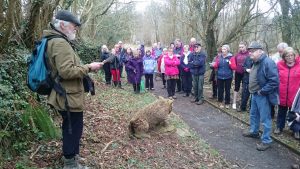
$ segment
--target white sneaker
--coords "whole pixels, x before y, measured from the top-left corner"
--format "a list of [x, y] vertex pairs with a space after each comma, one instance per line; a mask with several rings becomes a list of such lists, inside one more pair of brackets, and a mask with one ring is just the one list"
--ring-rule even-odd
[[232, 104], [232, 107], [235, 111], [236, 109], [236, 104]]

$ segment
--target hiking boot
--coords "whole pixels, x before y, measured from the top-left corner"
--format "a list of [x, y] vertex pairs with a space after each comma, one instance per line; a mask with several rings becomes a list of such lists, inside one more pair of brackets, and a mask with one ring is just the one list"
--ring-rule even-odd
[[253, 133], [247, 130], [248, 131], [244, 131], [242, 135], [245, 137], [257, 138], [257, 140], [260, 136], [259, 133]]
[[236, 104], [232, 104], [232, 109], [236, 110]]
[[299, 132], [295, 132], [294, 134], [294, 138], [298, 140], [299, 138], [300, 140], [300, 137]]
[[221, 103], [220, 102], [219, 108], [223, 109], [224, 107], [225, 106]]
[[296, 164], [292, 164], [294, 165], [291, 165], [291, 169], [300, 169], [300, 165]]
[[270, 148], [271, 147], [271, 143], [259, 143], [261, 144], [257, 144], [257, 148], [255, 148], [259, 151], [264, 151]]
[[70, 159], [67, 159], [63, 157], [64, 165], [63, 169], [88, 169], [88, 167], [83, 166], [80, 164], [79, 163], [79, 156], [76, 156]]
[[278, 134], [276, 135], [282, 134], [282, 130], [281, 130], [278, 128], [277, 127], [274, 131], [274, 134]]
[[203, 100], [199, 100], [199, 101], [195, 103], [198, 105], [200, 105], [204, 103], [204, 101]]
[[189, 100], [192, 102], [190, 103], [198, 102], [200, 100], [194, 99]]

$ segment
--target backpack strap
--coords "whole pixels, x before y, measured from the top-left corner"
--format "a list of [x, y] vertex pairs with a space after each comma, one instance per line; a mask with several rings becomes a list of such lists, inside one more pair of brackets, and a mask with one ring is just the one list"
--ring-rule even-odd
[[[65, 98], [65, 107], [67, 112], [68, 120], [68, 133], [71, 134], [72, 134], [71, 117], [70, 112], [70, 108], [68, 102], [66, 91], [62, 86], [60, 83], [61, 79], [62, 78], [58, 75], [58, 71], [54, 78], [53, 83], [53, 89], [61, 96]], [[47, 42], [52, 39], [55, 38], [62, 38], [66, 40], [72, 47], [74, 49], [71, 42], [65, 37], [61, 35], [48, 35], [50, 36], [46, 36], [43, 38], [47, 38]], [[45, 56], [45, 62], [48, 69], [49, 71], [50, 67], [49, 61], [47, 56]], [[47, 46], [46, 49], [44, 50], [47, 50]], [[51, 74], [50, 75], [51, 77]]]

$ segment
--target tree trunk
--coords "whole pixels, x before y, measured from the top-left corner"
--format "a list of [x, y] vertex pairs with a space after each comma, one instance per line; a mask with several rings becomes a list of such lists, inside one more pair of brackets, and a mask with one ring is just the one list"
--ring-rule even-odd
[[31, 7], [29, 19], [27, 23], [25, 28], [25, 32], [23, 33], [23, 37], [26, 47], [32, 49], [34, 45], [34, 41], [36, 36], [35, 33], [38, 31], [36, 31], [38, 23], [39, 23], [40, 9], [42, 6], [44, 2], [45, 1], [37, 1], [33, 3]]
[[0, 38], [0, 52], [1, 54], [6, 47], [9, 41], [9, 39], [11, 35], [13, 29], [14, 16], [15, 10], [16, 0], [11, 0], [8, 2], [7, 17], [7, 18], [2, 28], [4, 32], [3, 38]]
[[290, 1], [284, 0], [280, 0], [279, 2], [281, 7], [282, 15], [281, 29], [282, 33], [282, 40], [288, 44], [291, 45], [291, 25], [289, 21], [290, 20], [289, 16], [289, 12], [290, 6], [291, 6]]
[[216, 40], [214, 32], [213, 25], [209, 25], [208, 29], [206, 31], [206, 42], [205, 40], [207, 54], [208, 58], [208, 61], [212, 61], [214, 57], [215, 56], [216, 56], [217, 47], [216, 44]]

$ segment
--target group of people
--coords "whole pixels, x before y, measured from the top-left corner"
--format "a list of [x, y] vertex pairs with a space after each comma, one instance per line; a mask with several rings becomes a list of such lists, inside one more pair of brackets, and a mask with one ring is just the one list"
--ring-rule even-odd
[[184, 92], [186, 97], [190, 96], [192, 88], [194, 89], [193, 94], [195, 98], [191, 101], [201, 105], [204, 101], [203, 92], [204, 78], [204, 74], [206, 70], [206, 53], [201, 48], [201, 44], [196, 42], [196, 38], [192, 38], [190, 44], [184, 46], [180, 39], [177, 39], [168, 46], [162, 48], [160, 43], [154, 43], [151, 50], [145, 50], [144, 46], [140, 45], [136, 50], [129, 47], [125, 49], [121, 41], [119, 41], [109, 53], [107, 46], [103, 45], [101, 49], [100, 59], [103, 64], [104, 62], [103, 69], [104, 68], [106, 84], [110, 85], [112, 80], [113, 85], [121, 87], [121, 83], [120, 79], [124, 65], [128, 82], [132, 84], [135, 93], [140, 93], [140, 85], [142, 76], [145, 76], [145, 88], [148, 90], [154, 90], [154, 76], [159, 73], [162, 79], [163, 87], [167, 89], [168, 97], [171, 99], [176, 99], [175, 92], [177, 85], [177, 92]]
[[[53, 72], [52, 76], [60, 75], [60, 85], [67, 91], [65, 96], [59, 94], [53, 89], [48, 98], [48, 103], [61, 114], [63, 120], [62, 125], [64, 168], [84, 168], [78, 163], [79, 144], [83, 128], [83, 107], [84, 100], [83, 77], [92, 71], [98, 71], [102, 66], [105, 71], [105, 82], [122, 88], [121, 79], [124, 69], [127, 75], [128, 82], [132, 84], [135, 93], [139, 93], [142, 75], [145, 75], [147, 90], [154, 90], [153, 77], [157, 71], [161, 74], [163, 87], [167, 89], [168, 97], [176, 100], [175, 91], [177, 85], [177, 92], [183, 91], [186, 97], [191, 95], [193, 88], [193, 97], [192, 102], [201, 105], [204, 99], [203, 94], [204, 76], [206, 69], [207, 54], [201, 49], [201, 45], [193, 37], [189, 45], [185, 45], [178, 39], [163, 49], [158, 42], [154, 44], [152, 50], [146, 50], [142, 44], [136, 49], [129, 48], [125, 49], [120, 41], [110, 52], [106, 46], [102, 46], [101, 62], [95, 62], [84, 65], [80, 64], [80, 60], [68, 40], [75, 40], [76, 32], [82, 23], [71, 12], [64, 10], [59, 10], [56, 15], [54, 20], [50, 25], [50, 29], [43, 32], [43, 36], [54, 35], [60, 36], [63, 38], [54, 38], [48, 41], [47, 55], [49, 59], [49, 64]], [[235, 85], [232, 108], [242, 112], [246, 110], [249, 96], [251, 96], [250, 107], [250, 129], [244, 132], [243, 136], [248, 137], [259, 138], [259, 126], [262, 121], [263, 131], [261, 138], [261, 143], [257, 145], [257, 150], [263, 151], [269, 148], [271, 143], [272, 114], [274, 107], [278, 106], [277, 124], [274, 133], [278, 134], [282, 133], [285, 126], [286, 118], [288, 112], [288, 124], [294, 132], [294, 137], [299, 138], [300, 124], [300, 60], [293, 48], [284, 43], [278, 45], [278, 56], [274, 57], [267, 56], [263, 49], [262, 45], [257, 42], [252, 42], [249, 46], [242, 41], [239, 45], [239, 51], [236, 55], [232, 55], [229, 45], [224, 45], [219, 49], [218, 54], [209, 65], [212, 70], [211, 80], [213, 89], [212, 98], [217, 98], [221, 108], [230, 108], [230, 94], [232, 79], [234, 78]], [[237, 108], [237, 96], [242, 81], [242, 94], [241, 105]]]

